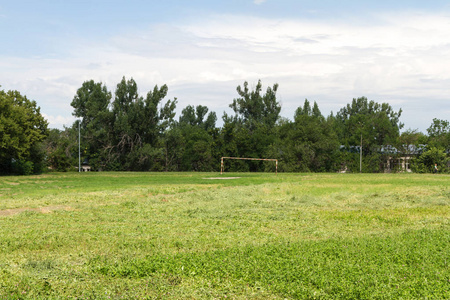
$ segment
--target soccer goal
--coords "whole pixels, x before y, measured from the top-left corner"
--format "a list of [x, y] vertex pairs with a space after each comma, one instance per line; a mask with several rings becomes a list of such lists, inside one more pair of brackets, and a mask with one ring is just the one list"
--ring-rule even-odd
[[277, 175], [278, 161], [277, 159], [270, 159], [252, 158], [247, 158], [229, 157], [221, 157], [221, 174], [223, 174], [224, 170], [224, 159], [228, 159], [243, 160], [263, 161], [274, 161], [275, 163], [276, 169], [276, 173]]

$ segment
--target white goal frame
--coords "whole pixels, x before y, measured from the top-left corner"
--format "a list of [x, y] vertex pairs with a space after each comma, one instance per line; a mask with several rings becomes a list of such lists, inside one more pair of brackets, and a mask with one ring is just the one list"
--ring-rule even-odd
[[252, 158], [248, 158], [230, 157], [221, 157], [221, 176], [224, 172], [224, 159], [228, 159], [243, 160], [263, 161], [275, 161], [276, 167], [276, 173], [277, 175], [278, 163], [278, 159], [270, 159]]

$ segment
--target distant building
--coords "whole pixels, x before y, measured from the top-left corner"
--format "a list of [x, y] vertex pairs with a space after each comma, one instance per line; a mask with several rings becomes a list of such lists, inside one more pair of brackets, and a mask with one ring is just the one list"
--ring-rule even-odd
[[411, 167], [411, 163], [412, 159], [421, 155], [425, 149], [426, 145], [403, 145], [398, 149], [392, 146], [388, 145], [381, 148], [380, 152], [386, 156], [384, 167], [384, 173], [397, 172], [412, 172]]
[[[395, 146], [387, 145], [382, 147], [377, 151], [384, 156], [384, 161], [380, 167], [385, 173], [398, 172], [412, 172], [411, 167], [412, 158], [413, 159], [421, 155], [426, 147], [426, 145], [402, 145], [398, 150]], [[342, 151], [346, 151], [352, 153], [360, 153], [360, 146], [352, 146], [346, 147], [342, 144], [339, 149]], [[343, 164], [338, 172], [343, 173], [349, 172], [348, 171], [347, 165]]]

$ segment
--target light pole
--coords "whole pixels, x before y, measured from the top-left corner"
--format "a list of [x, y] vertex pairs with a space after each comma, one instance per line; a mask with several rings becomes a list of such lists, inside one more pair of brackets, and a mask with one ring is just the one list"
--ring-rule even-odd
[[360, 151], [360, 173], [362, 173], [362, 133], [361, 131], [361, 136]]
[[78, 148], [79, 152], [79, 172], [81, 172], [81, 161], [80, 146], [81, 139], [80, 130], [80, 125], [81, 121], [79, 119], [78, 121], [78, 129], [79, 129], [78, 131], [79, 135], [78, 139], [79, 143], [78, 142], [79, 150]]
[[362, 132], [363, 126], [364, 124], [360, 122], [358, 122], [360, 126], [360, 131], [361, 129], [360, 134], [360, 173], [362, 173]]

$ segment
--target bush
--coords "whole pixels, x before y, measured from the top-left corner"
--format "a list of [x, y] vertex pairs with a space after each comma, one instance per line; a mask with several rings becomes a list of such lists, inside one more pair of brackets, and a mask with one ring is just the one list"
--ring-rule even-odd
[[417, 158], [412, 160], [411, 168], [413, 172], [422, 173], [432, 173], [434, 169], [434, 165], [437, 164], [440, 173], [448, 173], [449, 169], [448, 168], [449, 159], [447, 155], [444, 150], [439, 148], [432, 147], [421, 155]]
[[14, 161], [12, 165], [13, 169], [13, 173], [19, 175], [29, 175], [33, 174], [34, 165], [33, 162], [29, 161], [17, 160], [19, 161]]

